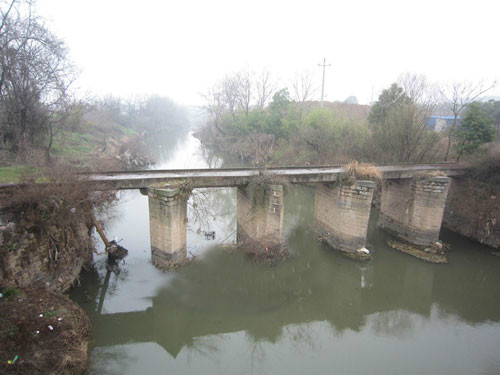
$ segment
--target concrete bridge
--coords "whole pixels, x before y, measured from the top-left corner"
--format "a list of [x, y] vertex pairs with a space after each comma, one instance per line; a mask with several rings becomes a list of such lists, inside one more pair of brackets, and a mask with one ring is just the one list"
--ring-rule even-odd
[[[238, 241], [251, 240], [260, 242], [269, 247], [282, 244], [283, 218], [283, 183], [301, 183], [316, 186], [314, 226], [318, 234], [331, 246], [349, 255], [357, 254], [358, 250], [364, 247], [375, 185], [373, 181], [358, 180], [347, 183], [341, 179], [343, 171], [341, 166], [320, 167], [288, 167], [260, 169], [252, 168], [223, 169], [155, 170], [83, 174], [82, 179], [94, 185], [96, 190], [107, 189], [140, 189], [143, 194], [149, 197], [151, 247], [153, 263], [161, 266], [182, 261], [186, 256], [187, 201], [190, 189], [212, 187], [237, 187], [237, 237]], [[426, 246], [438, 240], [449, 185], [450, 177], [463, 175], [464, 167], [452, 164], [425, 164], [421, 165], [377, 165], [382, 175], [381, 203], [379, 227], [412, 244]]]

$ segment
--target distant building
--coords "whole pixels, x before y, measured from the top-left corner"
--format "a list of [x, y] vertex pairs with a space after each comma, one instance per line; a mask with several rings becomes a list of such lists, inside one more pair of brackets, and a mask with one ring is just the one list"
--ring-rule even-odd
[[[441, 132], [453, 125], [454, 117], [452, 116], [430, 116], [426, 118], [426, 122], [425, 123], [428, 128], [436, 131], [437, 132]], [[460, 124], [461, 118], [462, 117], [458, 117], [457, 120], [457, 125]]]

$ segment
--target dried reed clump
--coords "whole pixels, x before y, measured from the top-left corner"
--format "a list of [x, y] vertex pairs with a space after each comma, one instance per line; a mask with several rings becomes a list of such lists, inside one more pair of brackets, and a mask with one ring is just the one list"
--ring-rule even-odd
[[269, 266], [275, 266], [289, 257], [289, 251], [286, 244], [270, 242], [264, 239], [258, 240], [248, 238], [243, 241], [241, 241], [238, 247], [243, 250], [247, 257], [253, 262], [266, 264]]
[[341, 179], [343, 181], [347, 180], [353, 182], [353, 180], [367, 180], [378, 181], [382, 179], [382, 174], [378, 168], [371, 164], [363, 163], [359, 163], [356, 161], [351, 161], [343, 167], [343, 175]]

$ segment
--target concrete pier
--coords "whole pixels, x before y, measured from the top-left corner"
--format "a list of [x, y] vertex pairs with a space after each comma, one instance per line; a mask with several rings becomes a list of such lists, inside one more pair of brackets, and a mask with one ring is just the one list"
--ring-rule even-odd
[[186, 253], [187, 197], [179, 193], [179, 189], [148, 189], [149, 206], [150, 228], [151, 250], [151, 256], [153, 264], [160, 266], [167, 266], [173, 263], [177, 263], [185, 259]]
[[237, 239], [239, 243], [249, 240], [259, 241], [267, 245], [276, 245], [282, 243], [283, 221], [284, 206], [283, 203], [283, 187], [280, 185], [270, 185], [263, 188], [256, 187], [253, 191], [247, 187], [238, 187], [237, 200]]
[[449, 177], [436, 177], [428, 179], [413, 179], [387, 180], [383, 182], [380, 213], [378, 224], [379, 227], [414, 245], [426, 246], [438, 240], [450, 181]]
[[365, 246], [366, 237], [374, 187], [374, 182], [370, 181], [364, 181], [358, 180], [351, 185], [329, 184], [319, 184], [315, 193], [315, 229], [322, 238], [331, 246], [344, 252], [355, 252], [359, 249]]

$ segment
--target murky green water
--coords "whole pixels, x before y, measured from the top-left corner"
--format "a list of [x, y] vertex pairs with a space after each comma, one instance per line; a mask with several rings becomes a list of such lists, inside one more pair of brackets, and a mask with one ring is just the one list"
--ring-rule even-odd
[[[374, 251], [374, 259], [368, 263], [358, 263], [345, 258], [318, 242], [308, 228], [312, 218], [312, 189], [298, 186], [289, 189], [285, 196], [285, 234], [292, 256], [275, 268], [249, 262], [242, 253], [225, 251], [217, 242], [234, 243], [236, 226], [236, 194], [234, 189], [205, 190], [197, 199], [205, 209], [203, 216], [190, 209], [188, 240], [189, 251], [198, 256], [195, 263], [174, 273], [161, 273], [150, 264], [149, 233], [147, 198], [135, 192], [126, 192], [107, 231], [112, 235], [124, 238], [122, 244], [131, 252], [117, 271], [107, 271], [103, 257], [97, 257], [95, 269], [84, 273], [80, 287], [73, 290], [70, 296], [86, 310], [92, 322], [93, 338], [89, 374], [191, 374], [278, 373], [282, 374], [325, 373], [360, 374], [500, 374], [500, 258], [490, 255], [490, 250], [446, 232], [440, 237], [453, 246], [448, 265], [432, 265], [386, 247], [387, 236], [376, 229], [377, 212], [372, 213], [367, 246]], [[191, 137], [166, 156], [161, 167], [198, 167], [207, 165], [198, 145]], [[216, 241], [206, 241], [199, 230], [216, 230]]]

